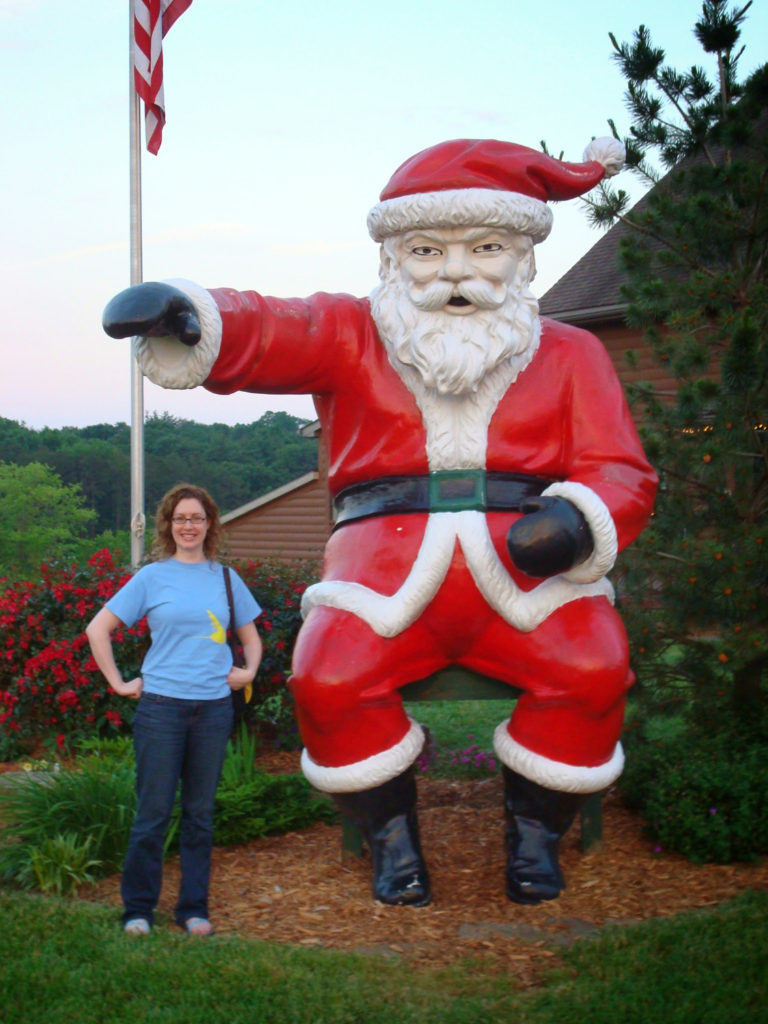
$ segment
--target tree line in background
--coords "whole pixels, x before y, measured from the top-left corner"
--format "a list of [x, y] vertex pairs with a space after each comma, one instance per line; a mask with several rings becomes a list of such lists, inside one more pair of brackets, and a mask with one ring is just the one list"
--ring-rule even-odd
[[[4, 511], [4, 527], [0, 541], [0, 577], [30, 571], [46, 558], [83, 558], [97, 546], [124, 547], [126, 555], [130, 517], [130, 427], [125, 423], [33, 430], [18, 421], [0, 418], [0, 497]], [[151, 516], [162, 495], [174, 484], [187, 480], [207, 488], [225, 513], [317, 468], [317, 441], [298, 433], [306, 421], [283, 412], [268, 412], [254, 423], [231, 426], [220, 424], [206, 425], [163, 414], [148, 417], [145, 424], [145, 489], [147, 514]]]

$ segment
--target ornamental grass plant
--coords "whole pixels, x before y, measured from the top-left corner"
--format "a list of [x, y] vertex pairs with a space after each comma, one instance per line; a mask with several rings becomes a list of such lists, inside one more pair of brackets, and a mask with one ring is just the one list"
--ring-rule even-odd
[[[0, 785], [0, 879], [26, 889], [38, 889], [47, 893], [68, 894], [85, 882], [120, 871], [136, 809], [134, 759], [129, 739], [97, 742], [86, 754], [57, 771], [32, 772]], [[215, 841], [220, 845], [237, 845], [262, 837], [306, 827], [319, 820], [335, 820], [336, 812], [329, 800], [313, 790], [302, 776], [295, 774], [270, 775], [256, 767], [253, 739], [243, 727], [236, 742], [230, 740], [215, 806]], [[166, 855], [176, 847], [180, 817], [179, 806], [175, 808], [166, 838]]]
[[31, 772], [5, 782], [0, 790], [0, 878], [25, 888], [67, 894], [83, 883], [119, 870], [126, 847], [135, 811], [135, 776], [130, 751], [126, 748], [122, 757], [113, 754], [104, 760], [97, 754], [88, 754], [71, 767], [54, 772]]

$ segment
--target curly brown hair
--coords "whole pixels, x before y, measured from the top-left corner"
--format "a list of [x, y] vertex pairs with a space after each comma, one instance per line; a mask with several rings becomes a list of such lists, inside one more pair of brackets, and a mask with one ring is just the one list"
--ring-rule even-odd
[[157, 560], [174, 556], [176, 552], [176, 544], [172, 535], [172, 517], [179, 502], [185, 499], [195, 499], [200, 502], [206, 514], [208, 527], [203, 547], [204, 555], [211, 560], [215, 559], [222, 543], [222, 533], [218, 506], [208, 492], [203, 488], [196, 485], [182, 483], [171, 488], [163, 497], [158, 505], [155, 517], [155, 528], [156, 534], [152, 548], [152, 555]]

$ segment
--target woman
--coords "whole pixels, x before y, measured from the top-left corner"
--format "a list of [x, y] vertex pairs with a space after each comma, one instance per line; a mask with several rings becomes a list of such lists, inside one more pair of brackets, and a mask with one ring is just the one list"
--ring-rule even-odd
[[[190, 935], [209, 935], [213, 929], [208, 918], [208, 891], [213, 839], [214, 799], [233, 719], [232, 693], [253, 682], [263, 651], [254, 620], [262, 610], [236, 573], [230, 570], [235, 612], [233, 626], [245, 652], [245, 668], [234, 667], [226, 637], [229, 609], [222, 567], [215, 559], [220, 539], [218, 506], [203, 488], [185, 484], [174, 487], [161, 501], [156, 514], [155, 560], [142, 568], [95, 616], [86, 630], [95, 661], [113, 690], [118, 694], [139, 700], [132, 729], [136, 759], [138, 805], [122, 875], [123, 925], [127, 934], [149, 934], [161, 888], [163, 845], [178, 785], [181, 780], [180, 890], [174, 919]], [[146, 614], [152, 639], [140, 677], [124, 682], [113, 657], [112, 634], [124, 626], [129, 627]]]

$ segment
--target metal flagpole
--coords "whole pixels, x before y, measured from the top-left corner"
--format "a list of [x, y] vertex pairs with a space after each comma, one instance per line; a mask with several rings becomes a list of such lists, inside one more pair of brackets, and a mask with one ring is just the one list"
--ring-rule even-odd
[[[131, 564], [135, 569], [143, 559], [146, 522], [144, 510], [144, 430], [143, 377], [136, 356], [138, 339], [134, 338], [131, 347], [131, 455], [130, 462], [131, 484]], [[143, 276], [142, 233], [141, 157], [140, 99], [134, 85], [134, 17], [133, 0], [129, 0], [129, 51], [130, 143], [130, 285], [141, 283]]]

